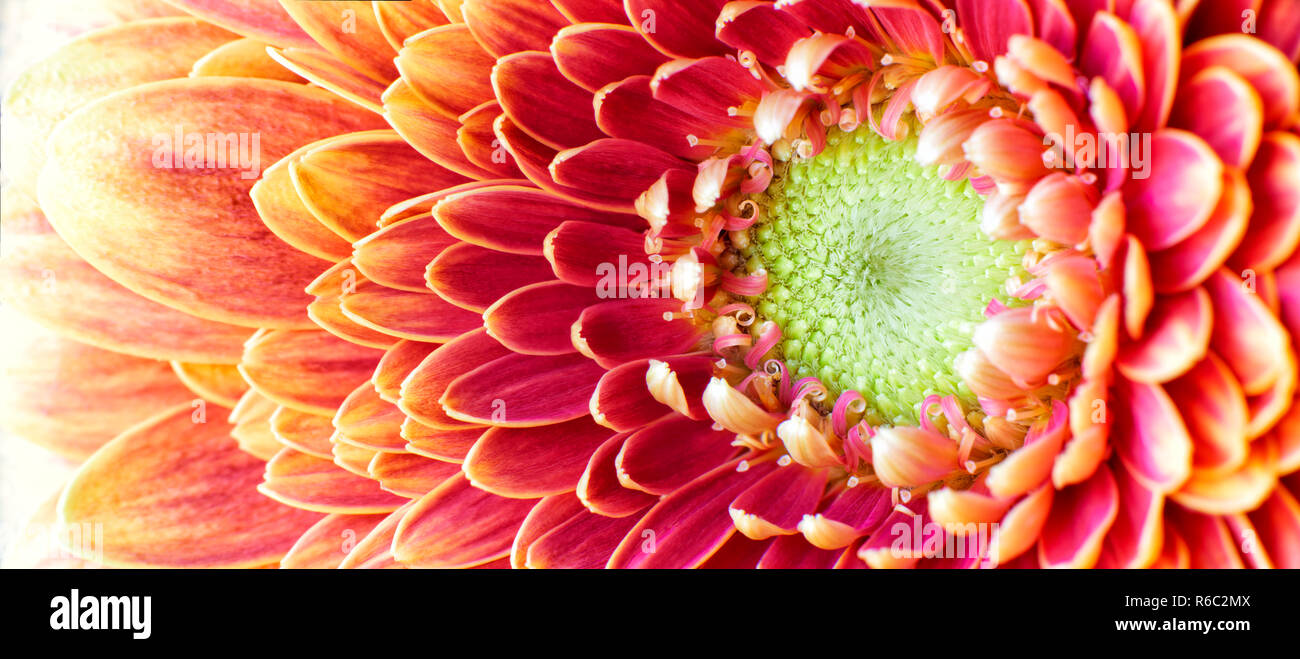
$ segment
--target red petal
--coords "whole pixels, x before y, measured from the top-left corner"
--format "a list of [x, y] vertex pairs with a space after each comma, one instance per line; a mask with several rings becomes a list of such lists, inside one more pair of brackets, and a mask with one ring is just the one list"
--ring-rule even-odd
[[493, 428], [484, 433], [465, 458], [464, 472], [474, 485], [498, 495], [515, 498], [534, 498], [574, 491], [592, 455], [611, 435], [612, 431], [591, 421], [590, 417], [582, 417], [572, 421], [533, 428]]
[[589, 355], [604, 367], [611, 368], [626, 362], [647, 357], [654, 358], [685, 353], [695, 349], [705, 332], [689, 320], [665, 320], [664, 315], [679, 311], [682, 303], [671, 299], [630, 299], [607, 302], [588, 307], [574, 326], [573, 338], [580, 351]]
[[616, 464], [616, 460], [627, 438], [630, 433], [620, 433], [607, 439], [591, 456], [576, 489], [577, 496], [588, 509], [598, 514], [610, 517], [625, 517], [641, 510], [659, 499], [642, 491], [625, 488], [619, 481]]
[[533, 355], [558, 355], [577, 351], [571, 342], [570, 330], [584, 309], [599, 300], [590, 288], [571, 285], [560, 281], [546, 281], [522, 287], [502, 297], [486, 310], [483, 315], [488, 333], [514, 352]]
[[629, 533], [610, 558], [608, 568], [686, 568], [698, 566], [705, 561], [734, 534], [735, 530], [727, 511], [728, 503], [775, 468], [775, 460], [755, 465], [739, 460], [726, 463], [663, 499], [648, 512]]
[[1108, 467], [1097, 470], [1088, 481], [1059, 490], [1056, 495], [1039, 544], [1039, 560], [1043, 566], [1086, 568], [1094, 566], [1100, 555], [1105, 537], [1118, 515], [1119, 493], [1115, 480]]
[[595, 92], [606, 85], [639, 74], [650, 74], [668, 58], [655, 50], [632, 29], [626, 25], [580, 24], [566, 27], [557, 32], [550, 48], [556, 66], [567, 79], [590, 92]]
[[581, 355], [535, 356], [509, 354], [458, 377], [449, 384], [440, 400], [450, 416], [463, 421], [505, 427], [531, 427], [559, 423], [587, 415], [589, 399], [604, 369]]
[[669, 494], [711, 470], [732, 456], [736, 450], [731, 444], [736, 434], [723, 430], [714, 430], [711, 421], [697, 421], [672, 413], [631, 434], [623, 445], [615, 461], [620, 482], [626, 487], [638, 489], [653, 495]]
[[549, 263], [543, 258], [508, 254], [466, 243], [461, 243], [444, 250], [429, 266], [425, 277], [429, 285], [440, 297], [462, 308], [481, 313], [504, 295], [526, 285], [552, 280], [553, 273]]
[[505, 113], [519, 128], [547, 146], [557, 149], [575, 147], [604, 136], [595, 123], [590, 93], [575, 85], [561, 74], [548, 52], [520, 52], [500, 59], [492, 71], [492, 81], [498, 101]]
[[480, 565], [508, 555], [516, 532], [537, 501], [528, 499], [505, 499], [473, 487], [462, 474], [451, 478], [416, 502], [397, 527], [392, 546], [394, 558], [409, 566], [429, 568], [453, 568]]

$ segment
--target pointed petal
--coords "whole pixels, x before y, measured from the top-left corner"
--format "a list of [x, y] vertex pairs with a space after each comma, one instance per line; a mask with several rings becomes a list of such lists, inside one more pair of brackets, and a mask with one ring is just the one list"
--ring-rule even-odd
[[519, 52], [499, 59], [493, 70], [491, 77], [495, 95], [506, 115], [523, 131], [547, 146], [558, 150], [579, 146], [605, 136], [595, 122], [590, 93], [571, 82], [560, 73], [549, 53], [539, 52]]
[[[814, 513], [825, 489], [828, 475], [827, 469], [810, 469], [798, 464], [789, 464], [778, 469], [748, 489], [730, 503], [729, 512], [738, 530], [752, 539], [761, 540], [774, 535], [798, 535], [798, 524], [804, 516]], [[801, 544], [808, 542], [800, 537]]]
[[271, 429], [277, 440], [286, 446], [316, 457], [329, 460], [333, 460], [332, 445], [330, 439], [334, 432], [330, 417], [307, 413], [281, 406], [270, 418]]
[[224, 407], [233, 408], [248, 389], [248, 385], [234, 365], [197, 364], [178, 362], [172, 362], [173, 371], [183, 384], [199, 397]]
[[329, 261], [337, 261], [347, 258], [351, 252], [350, 242], [319, 221], [303, 202], [291, 176], [290, 165], [295, 162], [315, 147], [314, 143], [302, 147], [269, 167], [250, 191], [250, 196], [259, 215], [264, 223], [277, 237], [301, 251]]
[[371, 381], [367, 380], [358, 386], [341, 404], [332, 422], [339, 433], [339, 439], [361, 447], [383, 452], [403, 452], [406, 441], [401, 435], [401, 427], [406, 418], [394, 404], [381, 398]]
[[428, 265], [445, 249], [459, 242], [456, 238], [447, 233], [430, 214], [423, 214], [393, 223], [355, 243], [355, 254], [353, 261], [357, 268], [366, 278], [390, 288], [416, 292], [429, 291], [425, 277]]
[[485, 169], [474, 163], [460, 147], [457, 141], [457, 133], [461, 126], [455, 116], [449, 116], [428, 103], [403, 79], [398, 79], [385, 92], [381, 99], [384, 111], [384, 118], [410, 145], [424, 156], [448, 169], [469, 177], [485, 179], [494, 177], [493, 172]]
[[406, 450], [412, 453], [439, 460], [456, 463], [463, 463], [469, 451], [479, 438], [489, 428], [481, 426], [470, 426], [449, 429], [429, 427], [409, 418], [403, 424], [402, 435], [407, 441]]
[[269, 56], [284, 70], [291, 71], [306, 80], [356, 104], [362, 108], [377, 113], [382, 113], [382, 97], [386, 86], [342, 62], [332, 55], [320, 51], [294, 48], [287, 48], [282, 50], [270, 49]]
[[280, 562], [281, 569], [333, 569], [338, 567], [356, 544], [357, 540], [363, 538], [386, 518], [388, 514], [332, 514], [324, 517], [303, 534]]
[[237, 442], [240, 449], [264, 461], [271, 459], [284, 448], [275, 437], [270, 426], [270, 418], [277, 409], [276, 404], [250, 389], [244, 394], [230, 413], [229, 422], [235, 425], [230, 434]]
[[170, 4], [206, 21], [247, 37], [256, 38], [271, 44], [281, 46], [315, 47], [315, 42], [289, 15], [277, 0], [166, 0]]
[[668, 58], [655, 50], [628, 25], [597, 24], [573, 24], [559, 30], [550, 46], [550, 51], [558, 69], [568, 80], [590, 92], [594, 92], [607, 85], [635, 75], [651, 73]]
[[541, 569], [597, 569], [605, 566], [614, 550], [638, 521], [638, 517], [611, 518], [583, 511], [553, 529], [529, 545], [525, 565], [530, 568]]
[[370, 474], [384, 490], [409, 498], [420, 498], [460, 472], [460, 465], [433, 459], [418, 455], [399, 453], [378, 453], [368, 466]]
[[387, 516], [367, 534], [359, 540], [339, 565], [339, 569], [394, 569], [406, 567], [396, 561], [393, 555], [393, 539], [398, 525], [416, 503], [412, 500]]
[[403, 340], [388, 349], [376, 368], [372, 380], [380, 397], [395, 404], [400, 401], [402, 383], [409, 375], [439, 344]]
[[489, 77], [495, 60], [479, 46], [466, 26], [454, 24], [431, 29], [409, 39], [399, 53], [396, 62], [403, 79], [412, 91], [438, 112], [453, 119], [494, 97]]
[[336, 137], [319, 143], [289, 166], [295, 187], [306, 206], [319, 221], [349, 241], [356, 241], [376, 231], [380, 217], [389, 207], [432, 189], [439, 189], [470, 182], [468, 178], [446, 169], [422, 156], [393, 131], [369, 131]]

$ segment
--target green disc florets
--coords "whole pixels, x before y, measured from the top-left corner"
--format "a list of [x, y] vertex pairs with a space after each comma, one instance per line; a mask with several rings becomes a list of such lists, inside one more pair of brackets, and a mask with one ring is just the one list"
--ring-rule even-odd
[[919, 405], [928, 394], [957, 395], [970, 405], [975, 398], [955, 373], [955, 357], [972, 346], [972, 334], [991, 298], [1006, 301], [1005, 285], [1009, 278], [1025, 275], [1021, 265], [1027, 244], [990, 239], [978, 226], [983, 201], [967, 181], [944, 181], [934, 167], [923, 167], [915, 161], [916, 139], [889, 142], [864, 127], [850, 134], [832, 130], [824, 151], [816, 157], [778, 165], [777, 176], [759, 202], [763, 214], [751, 229], [751, 245], [742, 251], [749, 272], [767, 271], [769, 289], [754, 304], [760, 318], [779, 322], [785, 336], [777, 349], [795, 377], [816, 376], [830, 389], [832, 397], [849, 388], [861, 392], [869, 406], [868, 420], [874, 423], [917, 424]]

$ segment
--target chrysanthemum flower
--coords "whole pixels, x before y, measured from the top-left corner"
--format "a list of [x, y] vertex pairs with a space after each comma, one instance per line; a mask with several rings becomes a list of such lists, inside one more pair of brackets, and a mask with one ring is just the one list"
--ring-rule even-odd
[[[6, 302], [60, 335], [20, 355], [9, 405], [19, 433], [85, 461], [51, 510], [62, 525], [103, 524], [102, 562], [112, 565], [342, 567], [1093, 567], [1300, 565], [1300, 420], [1294, 340], [1300, 336], [1300, 31], [1290, 2], [975, 0], [416, 0], [410, 3], [166, 0], [190, 16], [135, 21], [84, 36], [29, 72], [9, 93], [4, 116], [25, 139], [10, 153], [3, 284]], [[188, 136], [257, 137], [262, 168], [253, 176], [188, 145]], [[911, 528], [928, 529], [924, 544], [898, 541]], [[954, 537], [980, 550], [951, 554]]]

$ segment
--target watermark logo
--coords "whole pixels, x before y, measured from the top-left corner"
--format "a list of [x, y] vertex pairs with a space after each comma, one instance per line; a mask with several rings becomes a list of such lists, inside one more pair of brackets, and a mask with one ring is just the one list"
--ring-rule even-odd
[[260, 133], [205, 133], [187, 132], [178, 124], [172, 132], [155, 134], [152, 140], [153, 147], [152, 166], [161, 169], [239, 169], [241, 179], [252, 180], [260, 178], [261, 172]]
[[1150, 177], [1151, 133], [1139, 133], [1119, 134], [1104, 132], [1076, 132], [1072, 124], [1067, 126], [1064, 135], [1050, 131], [1043, 137], [1043, 145], [1049, 148], [1043, 155], [1044, 163], [1049, 167], [1073, 170], [1084, 168], [1127, 169], [1133, 179], [1142, 180]]
[[133, 639], [148, 639], [151, 635], [151, 596], [82, 596], [77, 589], [72, 589], [68, 596], [56, 596], [51, 599], [50, 628], [57, 631], [70, 630], [131, 630]]
[[890, 549], [891, 555], [898, 559], [918, 558], [975, 559], [978, 567], [988, 569], [997, 567], [998, 545], [998, 523], [939, 524], [933, 521], [923, 523], [920, 515], [913, 517], [911, 523], [899, 522], [890, 527], [890, 535], [893, 539]]
[[625, 298], [652, 298], [671, 297], [671, 292], [665, 284], [671, 280], [673, 266], [665, 261], [652, 258], [649, 264], [639, 261], [629, 262], [627, 255], [620, 254], [617, 263], [603, 262], [597, 265], [596, 274], [599, 278], [596, 285], [596, 295], [602, 299]]

